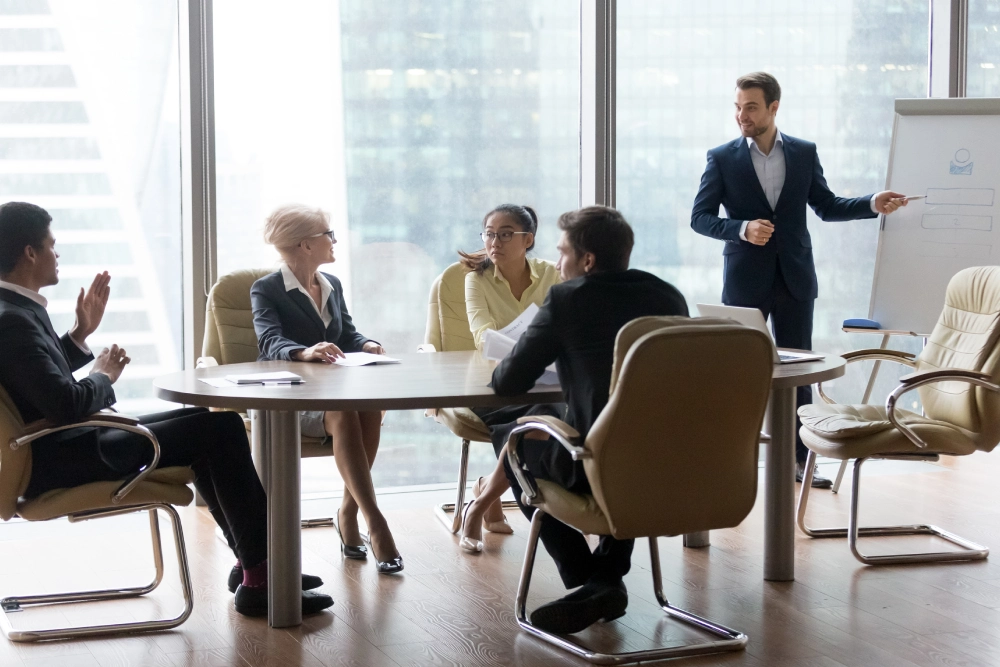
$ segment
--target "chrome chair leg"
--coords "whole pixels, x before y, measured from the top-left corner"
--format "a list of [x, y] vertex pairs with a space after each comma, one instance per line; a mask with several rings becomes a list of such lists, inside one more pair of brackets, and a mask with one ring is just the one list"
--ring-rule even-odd
[[[167, 630], [179, 626], [187, 620], [193, 609], [193, 592], [180, 517], [171, 505], [157, 503], [145, 505], [97, 511], [68, 517], [71, 523], [144, 511], [149, 511], [156, 574], [153, 581], [146, 586], [133, 588], [98, 590], [68, 593], [27, 596], [7, 597], [0, 601], [0, 625], [8, 639], [14, 642], [32, 642], [46, 640], [102, 636]], [[25, 606], [129, 598], [141, 596], [155, 589], [162, 580], [164, 568], [157, 514], [158, 509], [164, 511], [172, 523], [182, 591], [185, 603], [184, 608], [179, 615], [170, 619], [77, 627], [34, 630], [16, 630], [10, 624], [7, 614], [21, 611]]]
[[453, 535], [460, 531], [462, 521], [461, 512], [455, 509], [463, 507], [466, 487], [470, 443], [469, 439], [462, 439], [457, 491], [457, 497], [455, 503], [445, 503], [439, 504], [434, 507], [435, 514], [439, 520]]
[[850, 460], [842, 460], [838, 472], [833, 485], [830, 491], [835, 494], [839, 493], [839, 490], [844, 476]]
[[[885, 455], [857, 459], [854, 464], [852, 500], [848, 528], [813, 528], [807, 525], [805, 519], [809, 493], [816, 456], [815, 452], [810, 451], [807, 458], [805, 474], [801, 487], [797, 511], [797, 524], [801, 531], [812, 538], [848, 538], [849, 547], [853, 555], [861, 562], [868, 565], [875, 565], [980, 560], [988, 557], [989, 549], [962, 537], [933, 525], [923, 524], [869, 527], [859, 527], [860, 477], [862, 466], [870, 458], [917, 461], [936, 461], [939, 457], [935, 453]], [[878, 555], [867, 555], [858, 550], [858, 537], [905, 536], [909, 535], [933, 535], [961, 547], [961, 551], [928, 552]]]
[[741, 650], [747, 645], [747, 635], [669, 604], [663, 593], [659, 554], [655, 536], [649, 539], [654, 592], [662, 610], [671, 618], [704, 631], [718, 638], [712, 641], [694, 644], [619, 653], [604, 653], [593, 650], [577, 642], [573, 637], [553, 634], [532, 625], [527, 618], [526, 605], [544, 511], [537, 508], [533, 515], [515, 601], [515, 617], [520, 628], [540, 639], [595, 664], [617, 664], [682, 657]]

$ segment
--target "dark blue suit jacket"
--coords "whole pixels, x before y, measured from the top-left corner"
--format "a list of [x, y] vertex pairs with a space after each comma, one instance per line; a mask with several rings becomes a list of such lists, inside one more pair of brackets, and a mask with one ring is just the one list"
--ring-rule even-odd
[[[708, 151], [706, 168], [692, 210], [691, 226], [698, 233], [724, 241], [724, 283], [722, 301], [727, 304], [754, 307], [763, 303], [770, 294], [779, 265], [786, 284], [795, 299], [803, 301], [817, 298], [818, 290], [811, 240], [806, 222], [806, 204], [824, 221], [840, 221], [877, 217], [870, 209], [871, 195], [852, 199], [837, 197], [829, 189], [819, 161], [815, 144], [783, 134], [786, 177], [776, 206], [772, 211], [755, 172], [746, 138], [742, 137]], [[769, 219], [776, 229], [766, 246], [758, 246], [742, 240], [739, 235], [743, 220]], [[718, 217], [720, 205], [725, 207], [727, 218]]]
[[328, 306], [333, 318], [329, 326], [325, 327], [321, 318], [312, 304], [310, 298], [297, 289], [286, 291], [282, 274], [278, 271], [257, 280], [251, 289], [254, 328], [258, 340], [259, 360], [291, 360], [290, 353], [325, 341], [335, 344], [344, 352], [359, 352], [368, 340], [356, 330], [347, 309], [340, 280], [329, 274], [323, 274], [333, 287]]

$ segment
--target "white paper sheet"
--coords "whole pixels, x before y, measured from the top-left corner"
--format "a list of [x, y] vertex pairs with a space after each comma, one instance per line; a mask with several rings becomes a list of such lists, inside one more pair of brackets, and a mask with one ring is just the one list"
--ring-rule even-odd
[[[540, 309], [532, 303], [522, 316], [511, 325], [499, 331], [493, 330], [487, 330], [484, 335], [482, 355], [487, 360], [501, 361], [511, 353], [517, 341], [504, 333], [520, 320], [532, 309], [531, 318], [533, 319], [535, 313]], [[558, 374], [554, 363], [552, 363], [535, 383], [543, 385], [559, 385]], [[530, 323], [530, 318], [523, 326], [519, 326], [518, 338], [525, 331]]]
[[539, 310], [539, 308], [536, 304], [532, 303], [511, 323], [507, 326], [499, 330], [499, 333], [515, 341], [525, 332]]
[[394, 358], [384, 355], [380, 355], [362, 352], [356, 353], [345, 353], [345, 358], [338, 358], [334, 363], [341, 366], [352, 367], [370, 365], [393, 364], [401, 363], [399, 359]]

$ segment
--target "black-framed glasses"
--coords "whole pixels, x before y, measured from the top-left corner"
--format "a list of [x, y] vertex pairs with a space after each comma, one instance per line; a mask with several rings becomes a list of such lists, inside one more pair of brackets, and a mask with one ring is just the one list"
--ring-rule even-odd
[[487, 243], [499, 240], [500, 242], [505, 244], [511, 241], [515, 235], [521, 235], [530, 233], [528, 232], [522, 232], [506, 231], [506, 230], [498, 233], [486, 231], [482, 232], [480, 236], [484, 243]]

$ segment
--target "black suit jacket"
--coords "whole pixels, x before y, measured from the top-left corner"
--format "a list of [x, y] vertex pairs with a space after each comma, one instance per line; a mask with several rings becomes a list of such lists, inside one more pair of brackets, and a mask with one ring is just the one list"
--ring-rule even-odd
[[[814, 143], [782, 134], [786, 170], [785, 180], [775, 208], [771, 208], [754, 169], [746, 139], [742, 137], [709, 151], [706, 166], [692, 210], [691, 226], [698, 233], [724, 241], [724, 283], [722, 301], [728, 304], [750, 306], [762, 304], [770, 294], [779, 265], [785, 282], [793, 296], [800, 302], [818, 297], [818, 288], [810, 237], [806, 222], [806, 205], [810, 206], [823, 221], [840, 221], [877, 217], [870, 209], [871, 194], [854, 199], [837, 197], [827, 185]], [[765, 246], [758, 246], [741, 239], [739, 235], [743, 220], [767, 219], [775, 225], [774, 234]], [[725, 207], [728, 218], [718, 217], [720, 205]]]
[[[9, 290], [0, 288], [0, 383], [10, 396], [25, 423], [45, 418], [58, 425], [80, 420], [117, 402], [109, 377], [103, 374], [94, 374], [77, 381], [71, 373], [90, 362], [95, 357], [82, 351], [66, 334], [60, 337], [55, 333], [45, 308], [28, 298]], [[32, 447], [36, 451], [48, 444], [59, 442], [75, 446], [96, 445], [97, 430], [89, 428], [66, 430], [36, 441]]]
[[510, 354], [494, 369], [492, 385], [498, 395], [515, 395], [527, 392], [550, 364], [556, 363], [568, 409], [566, 421], [585, 436], [608, 401], [615, 340], [619, 330], [631, 320], [645, 316], [689, 315], [685, 299], [676, 288], [655, 276], [639, 270], [599, 273], [570, 280], [552, 287], [539, 311]]
[[251, 290], [254, 328], [258, 340], [259, 360], [291, 360], [291, 353], [324, 342], [334, 343], [344, 352], [359, 352], [368, 339], [357, 331], [348, 312], [340, 280], [333, 275], [323, 274], [333, 287], [328, 304], [333, 317], [329, 326], [325, 326], [309, 297], [297, 289], [286, 291], [282, 274], [278, 271], [257, 280]]

